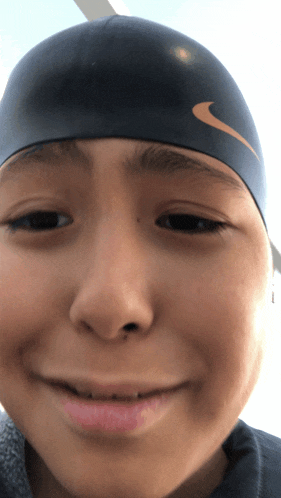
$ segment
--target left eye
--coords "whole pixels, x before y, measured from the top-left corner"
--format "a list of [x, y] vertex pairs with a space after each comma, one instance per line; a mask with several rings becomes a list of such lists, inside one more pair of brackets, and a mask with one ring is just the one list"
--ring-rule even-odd
[[[176, 231], [188, 234], [188, 235], [197, 234], [209, 235], [214, 234], [214, 235], [218, 234], [223, 230], [227, 229], [227, 225], [225, 222], [217, 221], [212, 220], [199, 217], [193, 215], [179, 214], [162, 215], [157, 222], [157, 226], [162, 226], [176, 232]], [[168, 228], [165, 223], [168, 221]]]
[[39, 231], [52, 230], [59, 227], [69, 224], [69, 219], [65, 216], [56, 212], [48, 211], [37, 211], [26, 215], [22, 217], [7, 223], [10, 231], [14, 232], [18, 230]]

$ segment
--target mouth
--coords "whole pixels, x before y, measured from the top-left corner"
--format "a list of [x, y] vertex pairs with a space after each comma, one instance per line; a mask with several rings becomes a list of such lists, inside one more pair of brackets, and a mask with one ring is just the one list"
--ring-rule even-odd
[[137, 392], [132, 395], [122, 395], [114, 393], [110, 395], [82, 393], [68, 384], [62, 383], [57, 383], [52, 386], [54, 397], [58, 402], [57, 406], [68, 424], [70, 423], [72, 427], [78, 428], [79, 433], [84, 431], [94, 433], [101, 432], [105, 434], [114, 433], [127, 433], [129, 434], [147, 430], [153, 426], [166, 415], [177, 396], [176, 391], [180, 388], [171, 389], [165, 392], [157, 390], [145, 393]]
[[45, 385], [52, 389], [53, 400], [59, 411], [66, 422], [80, 431], [92, 432], [114, 433], [125, 432], [129, 434], [147, 430], [160, 421], [169, 411], [184, 389], [188, 388], [189, 381], [171, 385], [142, 381], [125, 383], [119, 379], [119, 383], [105, 384], [89, 378], [76, 376], [76, 378], [41, 378]]
[[143, 393], [137, 391], [129, 395], [127, 394], [121, 395], [123, 394], [112, 393], [111, 395], [98, 393], [86, 390], [79, 390], [72, 386], [64, 382], [59, 382], [55, 383], [50, 383], [55, 387], [59, 388], [62, 390], [79, 398], [82, 398], [88, 400], [99, 401], [122, 402], [126, 402], [130, 403], [139, 401], [139, 400], [151, 398], [165, 393], [166, 392], [171, 392], [175, 391], [179, 387], [170, 389], [158, 389], [148, 392]]

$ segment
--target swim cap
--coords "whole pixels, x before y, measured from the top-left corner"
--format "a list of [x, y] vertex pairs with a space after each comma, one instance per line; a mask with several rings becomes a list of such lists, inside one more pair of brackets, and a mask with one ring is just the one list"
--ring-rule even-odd
[[35, 144], [72, 139], [112, 137], [121, 137], [156, 141], [195, 150], [209, 155], [221, 161], [234, 170], [247, 186], [259, 210], [267, 231], [265, 215], [267, 190], [265, 171], [261, 148], [254, 122], [246, 103], [237, 85], [227, 70], [213, 54], [200, 44], [182, 33], [160, 24], [141, 18], [113, 15], [80, 24], [55, 34], [37, 45], [24, 56], [12, 71], [0, 105], [0, 166], [11, 156], [23, 149]]

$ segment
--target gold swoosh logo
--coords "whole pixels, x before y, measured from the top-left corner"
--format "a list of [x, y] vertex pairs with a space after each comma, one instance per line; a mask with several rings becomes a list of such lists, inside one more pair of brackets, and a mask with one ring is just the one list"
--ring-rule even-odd
[[191, 109], [196, 118], [205, 123], [224, 132], [229, 134], [237, 139], [245, 145], [252, 151], [259, 161], [260, 160], [254, 149], [251, 146], [241, 135], [229, 126], [224, 123], [212, 115], [209, 109], [210, 105], [215, 102], [203, 102], [196, 105]]

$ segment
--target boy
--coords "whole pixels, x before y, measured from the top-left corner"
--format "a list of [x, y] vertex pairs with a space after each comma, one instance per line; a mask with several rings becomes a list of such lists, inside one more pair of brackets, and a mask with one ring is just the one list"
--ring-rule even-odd
[[42, 42], [23, 58], [12, 73], [1, 103], [0, 183], [1, 283], [0, 358], [1, 402], [7, 412], [2, 422], [1, 463], [2, 495], [47, 498], [168, 498], [277, 497], [281, 487], [281, 439], [250, 427], [238, 418], [257, 382], [263, 359], [272, 283], [272, 258], [266, 225], [266, 181], [261, 149], [254, 123], [242, 95], [228, 72], [208, 50], [184, 35], [159, 24], [133, 17], [111, 16], [68, 29]]

